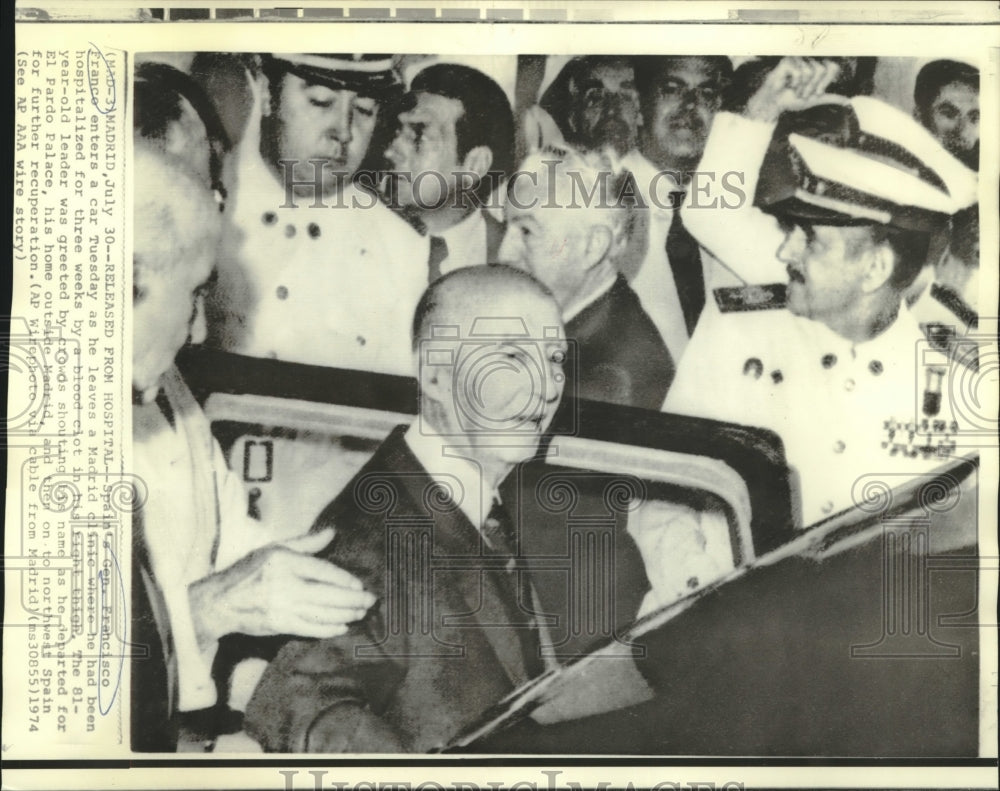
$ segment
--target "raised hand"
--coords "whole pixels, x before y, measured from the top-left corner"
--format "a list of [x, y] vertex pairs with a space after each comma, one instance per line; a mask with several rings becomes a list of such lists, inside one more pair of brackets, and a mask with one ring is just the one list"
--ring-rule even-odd
[[840, 74], [840, 67], [835, 61], [798, 57], [784, 57], [768, 75], [761, 86], [747, 103], [744, 113], [748, 118], [774, 123], [782, 112], [800, 110], [819, 104], [834, 101], [846, 101], [843, 97], [826, 95], [826, 89]]

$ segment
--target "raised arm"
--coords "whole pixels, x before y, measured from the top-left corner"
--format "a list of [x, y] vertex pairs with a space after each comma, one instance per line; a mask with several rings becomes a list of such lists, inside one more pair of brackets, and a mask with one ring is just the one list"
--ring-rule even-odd
[[779, 116], [782, 112], [802, 109], [831, 99], [824, 93], [839, 71], [834, 62], [792, 57], [784, 59], [772, 70], [756, 93], [749, 99], [743, 113], [720, 112], [716, 114], [705, 148], [682, 211], [684, 224], [699, 243], [724, 265], [749, 284], [784, 282], [788, 278], [784, 267], [775, 254], [785, 238], [775, 219], [754, 205], [760, 170]]

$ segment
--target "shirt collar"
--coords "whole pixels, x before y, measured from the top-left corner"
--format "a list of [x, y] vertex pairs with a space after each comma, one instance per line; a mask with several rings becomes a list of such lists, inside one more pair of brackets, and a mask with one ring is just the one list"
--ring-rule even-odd
[[813, 333], [821, 345], [838, 348], [857, 359], [868, 358], [884, 360], [898, 358], [901, 348], [910, 347], [916, 349], [915, 344], [923, 335], [915, 319], [901, 300], [897, 315], [890, 324], [877, 335], [865, 341], [853, 342], [837, 333], [822, 322], [802, 317], [797, 317], [805, 330]]
[[419, 416], [405, 432], [404, 439], [409, 448], [433, 481], [444, 486], [463, 513], [476, 528], [480, 531], [490, 510], [493, 498], [499, 499], [497, 492], [485, 491], [481, 467], [466, 456], [466, 440], [457, 437], [453, 439], [444, 437]]
[[476, 209], [458, 223], [440, 233], [432, 234], [444, 239], [447, 245], [448, 254], [441, 272], [445, 273], [457, 268], [486, 262], [485, 221], [481, 210]]
[[918, 352], [915, 341], [924, 337], [916, 321], [903, 302], [901, 303], [896, 317], [882, 332], [870, 339], [854, 345], [854, 352], [860, 356], [872, 356], [886, 358], [897, 357], [901, 349], [912, 348], [915, 356]]
[[[686, 190], [683, 186], [678, 183], [670, 171], [662, 171], [647, 158], [637, 150], [632, 150], [620, 161], [623, 167], [631, 172], [635, 180], [636, 187], [648, 208], [654, 212], [662, 213], [672, 217], [673, 211], [666, 201], [670, 192]], [[651, 191], [655, 189], [658, 202], [651, 199]]]

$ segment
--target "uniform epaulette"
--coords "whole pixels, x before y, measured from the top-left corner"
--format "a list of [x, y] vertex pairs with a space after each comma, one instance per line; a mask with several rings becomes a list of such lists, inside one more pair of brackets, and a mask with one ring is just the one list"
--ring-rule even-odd
[[740, 287], [725, 287], [714, 289], [713, 294], [719, 310], [723, 313], [778, 309], [786, 307], [786, 300], [787, 285], [782, 283], [748, 285]]
[[960, 295], [951, 288], [932, 282], [930, 289], [930, 296], [942, 305], [967, 327], [973, 329], [978, 329], [978, 313], [962, 299]]
[[978, 372], [979, 366], [978, 344], [975, 337], [965, 337], [958, 334], [955, 327], [938, 322], [926, 322], [919, 325], [931, 347], [945, 354], [954, 362], [964, 366], [973, 371]]

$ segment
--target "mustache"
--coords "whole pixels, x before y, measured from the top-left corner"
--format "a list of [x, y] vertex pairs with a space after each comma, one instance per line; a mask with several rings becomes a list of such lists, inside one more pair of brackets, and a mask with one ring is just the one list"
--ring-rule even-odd
[[693, 112], [688, 112], [671, 118], [667, 126], [672, 129], [683, 128], [687, 128], [698, 131], [708, 128], [703, 119], [697, 114]]
[[629, 147], [635, 142], [636, 132], [629, 124], [619, 117], [604, 117], [593, 127], [591, 132], [588, 136], [590, 145], [610, 144], [620, 149], [624, 146]]

